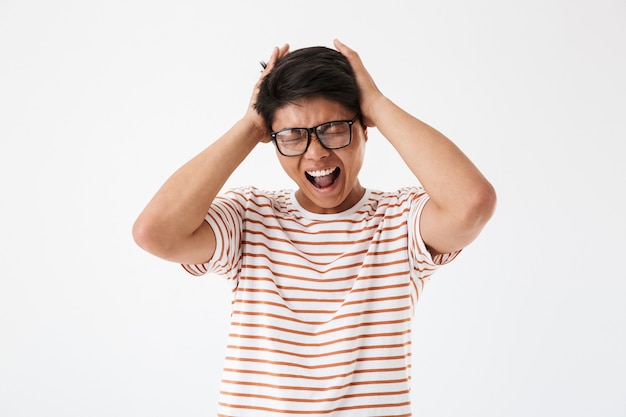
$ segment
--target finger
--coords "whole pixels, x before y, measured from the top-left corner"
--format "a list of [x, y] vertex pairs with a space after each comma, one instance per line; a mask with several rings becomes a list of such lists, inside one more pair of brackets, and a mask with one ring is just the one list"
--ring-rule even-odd
[[270, 57], [267, 63], [262, 62], [263, 69], [261, 73], [265, 74], [269, 72], [273, 66], [275, 61], [278, 54], [278, 47], [274, 47], [272, 50]]
[[358, 53], [341, 42], [337, 39], [334, 39], [334, 46], [340, 53], [346, 57], [355, 71], [364, 66]]
[[282, 47], [274, 47], [270, 56], [269, 60], [265, 66], [263, 72], [263, 76], [270, 72], [278, 60], [285, 56], [289, 50], [289, 45], [285, 43]]
[[281, 59], [282, 58], [289, 53], [290, 45], [287, 43], [285, 43], [280, 49], [279, 47], [279, 51], [277, 59]]
[[344, 55], [347, 56], [351, 54], [356, 54], [356, 52], [343, 43], [337, 39], [334, 39], [333, 43], [334, 43], [335, 48]]

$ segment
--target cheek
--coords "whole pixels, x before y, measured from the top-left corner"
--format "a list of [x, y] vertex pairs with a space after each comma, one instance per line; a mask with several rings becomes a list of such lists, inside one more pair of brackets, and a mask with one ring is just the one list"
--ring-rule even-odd
[[358, 142], [354, 144], [357, 145], [354, 149], [353, 147], [353, 152], [350, 156], [350, 168], [352, 172], [353, 170], [354, 175], [357, 175], [361, 168], [363, 164], [365, 155], [365, 150], [366, 148], [364, 139]]
[[297, 159], [299, 158], [288, 158], [282, 155], [276, 151], [277, 157], [280, 164], [282, 168], [288, 176], [295, 180], [298, 176], [299, 169]]

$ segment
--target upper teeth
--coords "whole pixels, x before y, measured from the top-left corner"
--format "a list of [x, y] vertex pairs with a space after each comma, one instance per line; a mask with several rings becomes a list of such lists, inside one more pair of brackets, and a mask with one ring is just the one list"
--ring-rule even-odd
[[307, 171], [307, 175], [308, 174], [313, 177], [316, 177], [328, 175], [332, 174], [336, 169], [336, 167], [334, 168], [330, 168], [322, 170], [311, 171]]

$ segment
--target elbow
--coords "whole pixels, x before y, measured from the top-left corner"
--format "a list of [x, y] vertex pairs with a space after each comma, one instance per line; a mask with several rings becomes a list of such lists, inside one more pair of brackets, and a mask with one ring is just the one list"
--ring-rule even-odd
[[491, 218], [495, 211], [497, 203], [497, 196], [494, 188], [490, 183], [486, 182], [481, 187], [474, 192], [465, 208], [465, 218], [468, 225], [473, 225], [470, 227], [479, 232]]
[[137, 245], [143, 249], [147, 250], [150, 245], [151, 238], [150, 227], [149, 229], [140, 217], [134, 222], [132, 229], [132, 236], [134, 241]]
[[202, 245], [203, 239], [206, 239], [206, 234], [193, 232], [190, 236], [181, 234], [180, 229], [157, 217], [156, 218], [142, 214], [134, 223], [132, 229], [132, 235], [133, 239], [138, 246], [147, 252], [162, 259], [179, 263], [200, 263], [206, 261], [206, 245]]
[[494, 188], [486, 181], [479, 187], [473, 187], [470, 192], [457, 192], [453, 203], [443, 210], [435, 204], [429, 213], [436, 213], [429, 216], [434, 222], [427, 221], [420, 225], [424, 240], [434, 253], [451, 253], [467, 246], [478, 236], [495, 211], [497, 199]]
[[138, 246], [144, 250], [150, 253], [158, 256], [162, 256], [163, 250], [163, 239], [159, 238], [159, 233], [156, 227], [151, 222], [140, 216], [133, 225], [132, 230], [132, 235], [133, 239]]

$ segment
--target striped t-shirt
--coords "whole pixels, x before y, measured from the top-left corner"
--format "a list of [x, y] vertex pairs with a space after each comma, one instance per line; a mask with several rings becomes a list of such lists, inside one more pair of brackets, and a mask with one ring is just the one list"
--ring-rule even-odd
[[209, 272], [224, 275], [232, 281], [232, 313], [219, 400], [218, 416], [410, 416], [411, 320], [415, 303], [425, 280], [441, 265], [453, 259], [457, 253], [431, 257], [419, 233], [419, 217], [428, 197], [422, 188], [406, 188], [393, 192], [368, 191], [353, 208], [338, 214], [317, 214], [306, 211], [298, 204], [293, 191], [262, 191], [251, 187], [231, 190], [215, 199], [206, 217], [216, 236], [217, 245], [213, 259], [203, 265], [183, 265], [188, 272], [199, 275]]

